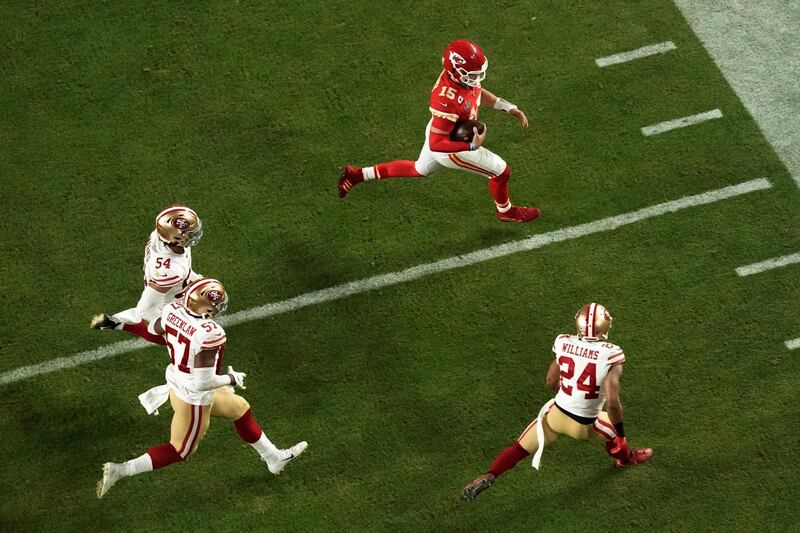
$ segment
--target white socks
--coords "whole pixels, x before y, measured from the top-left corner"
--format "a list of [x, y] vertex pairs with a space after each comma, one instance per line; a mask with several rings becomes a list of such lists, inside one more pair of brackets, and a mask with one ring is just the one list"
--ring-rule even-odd
[[375, 167], [373, 166], [369, 166], [371, 167], [363, 167], [362, 170], [363, 176], [365, 181], [375, 179], [376, 177]]
[[122, 469], [125, 477], [131, 476], [146, 472], [152, 471], [153, 469], [152, 460], [149, 454], [145, 453], [139, 457], [128, 461], [122, 464]]
[[255, 442], [250, 444], [260, 455], [263, 460], [270, 458], [275, 458], [279, 457], [280, 451], [267, 437], [263, 431], [262, 432], [261, 437]]
[[501, 205], [497, 203], [496, 202], [497, 211], [501, 213], [505, 213], [511, 209], [512, 205], [509, 200], [505, 205]]

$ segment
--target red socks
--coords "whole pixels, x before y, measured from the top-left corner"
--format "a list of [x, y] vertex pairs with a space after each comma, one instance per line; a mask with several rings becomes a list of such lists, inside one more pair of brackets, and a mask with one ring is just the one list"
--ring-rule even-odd
[[167, 345], [166, 340], [160, 335], [154, 335], [147, 330], [147, 323], [143, 320], [136, 324], [128, 323], [123, 324], [122, 329], [127, 332], [140, 337], [152, 343], [162, 345]]
[[491, 473], [497, 477], [514, 467], [517, 463], [529, 455], [529, 453], [522, 447], [518, 441], [515, 441], [514, 444], [505, 449], [496, 457], [489, 470], [489, 473]]
[[508, 183], [511, 173], [510, 167], [506, 166], [505, 170], [501, 174], [489, 179], [488, 184], [491, 193], [498, 207], [506, 206], [509, 202], [509, 190]]
[[416, 169], [414, 161], [406, 160], [399, 160], [375, 165], [375, 178], [379, 180], [396, 177], [423, 177]]
[[174, 463], [182, 461], [182, 459], [175, 449], [171, 444], [167, 443], [149, 449], [147, 453], [151, 458], [153, 469], [158, 469]]
[[252, 415], [251, 409], [248, 409], [240, 418], [234, 421], [235, 428], [241, 439], [250, 444], [257, 442], [263, 433], [261, 428], [255, 420]]

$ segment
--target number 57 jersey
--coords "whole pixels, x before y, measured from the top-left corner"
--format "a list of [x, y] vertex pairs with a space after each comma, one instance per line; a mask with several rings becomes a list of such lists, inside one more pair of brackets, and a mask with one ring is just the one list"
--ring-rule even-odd
[[167, 305], [162, 309], [161, 324], [164, 330], [170, 357], [170, 363], [167, 367], [165, 376], [169, 385], [183, 401], [196, 405], [209, 405], [213, 398], [213, 391], [199, 391], [195, 389], [192, 371], [195, 367], [195, 356], [202, 351], [216, 351], [215, 361], [216, 373], [220, 372], [226, 339], [224, 329], [212, 319], [199, 317], [189, 312], [183, 304], [175, 302]]
[[582, 338], [575, 335], [563, 334], [556, 338], [553, 347], [553, 351], [560, 370], [560, 387], [555, 397], [556, 405], [573, 414], [587, 418], [596, 418], [602, 409], [605, 402], [603, 382], [611, 367], [623, 363], [625, 359], [624, 351], [618, 346], [601, 340]]

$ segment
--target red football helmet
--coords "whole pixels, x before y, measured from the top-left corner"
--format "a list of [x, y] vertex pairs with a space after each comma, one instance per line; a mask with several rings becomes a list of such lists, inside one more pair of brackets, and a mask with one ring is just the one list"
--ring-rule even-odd
[[485, 77], [488, 66], [488, 61], [480, 47], [472, 41], [462, 39], [451, 42], [444, 51], [442, 59], [443, 65], [451, 78], [457, 82], [468, 87], [478, 87]]

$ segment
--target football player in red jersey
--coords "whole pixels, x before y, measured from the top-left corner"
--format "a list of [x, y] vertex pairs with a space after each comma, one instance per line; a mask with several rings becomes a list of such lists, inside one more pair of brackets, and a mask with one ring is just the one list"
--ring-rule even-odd
[[427, 126], [424, 145], [417, 160], [399, 160], [362, 168], [351, 166], [344, 167], [338, 183], [339, 196], [344, 198], [356, 184], [369, 180], [380, 180], [398, 177], [425, 177], [443, 167], [464, 170], [487, 177], [489, 188], [496, 204], [496, 215], [499, 220], [510, 222], [528, 222], [537, 218], [541, 212], [537, 208], [515, 206], [509, 201], [508, 183], [511, 172], [506, 162], [496, 154], [482, 146], [486, 136], [486, 128], [481, 134], [474, 128], [472, 141], [452, 140], [450, 134], [457, 122], [477, 119], [479, 107], [482, 103], [515, 116], [523, 127], [528, 127], [528, 121], [524, 113], [515, 105], [495, 95], [480, 86], [488, 67], [488, 61], [479, 46], [468, 40], [455, 40], [444, 51], [442, 59], [444, 69], [432, 90], [429, 107], [432, 117]]
[[629, 448], [623, 425], [623, 410], [620, 398], [620, 382], [625, 355], [621, 347], [606, 341], [613, 317], [602, 304], [590, 303], [582, 307], [575, 316], [577, 335], [558, 335], [553, 346], [554, 358], [547, 371], [546, 384], [557, 395], [542, 407], [537, 418], [529, 424], [516, 441], [497, 456], [488, 471], [463, 487], [461, 495], [462, 499], [469, 501], [493, 485], [497, 477], [509, 470], [526, 457], [533, 453], [533, 468], [539, 468], [543, 448], [556, 440], [560, 434], [604, 447], [617, 468], [631, 467], [649, 460], [653, 454], [652, 448]]

